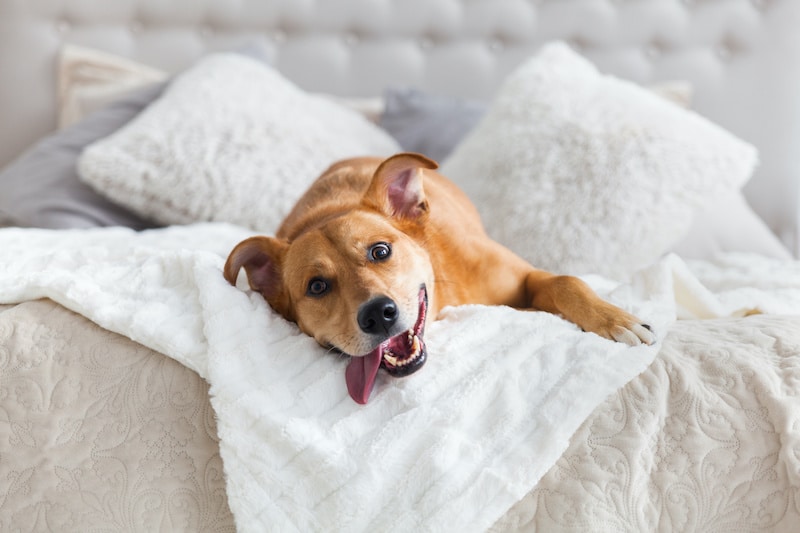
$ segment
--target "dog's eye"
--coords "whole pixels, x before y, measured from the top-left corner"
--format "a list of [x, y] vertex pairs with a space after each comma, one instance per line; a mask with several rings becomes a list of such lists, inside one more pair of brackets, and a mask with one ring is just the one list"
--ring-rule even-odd
[[329, 291], [329, 285], [327, 281], [321, 278], [314, 278], [309, 281], [307, 288], [307, 293], [309, 296], [318, 297], [323, 295]]
[[382, 241], [371, 246], [368, 251], [368, 256], [369, 260], [375, 262], [379, 262], [387, 260], [391, 256], [392, 250], [391, 245]]

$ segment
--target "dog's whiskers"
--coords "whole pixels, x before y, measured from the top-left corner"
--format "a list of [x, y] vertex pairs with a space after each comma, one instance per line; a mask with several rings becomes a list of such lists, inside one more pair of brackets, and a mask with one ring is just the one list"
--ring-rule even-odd
[[[330, 339], [327, 344], [326, 354], [336, 354], [342, 358], [348, 358], [351, 356], [345, 352], [335, 344], [347, 344], [347, 334], [339, 334]], [[346, 342], [340, 343], [336, 343], [337, 339], [342, 339]]]
[[332, 345], [328, 345], [330, 346], [326, 349], [326, 355], [333, 355], [339, 357], [337, 358], [345, 359], [350, 357], [350, 356], [342, 351], [338, 348]]

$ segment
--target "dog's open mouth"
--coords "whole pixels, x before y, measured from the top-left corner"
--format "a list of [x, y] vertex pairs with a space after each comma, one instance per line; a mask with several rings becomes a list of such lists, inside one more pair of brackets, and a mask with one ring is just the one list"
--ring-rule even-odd
[[379, 367], [385, 368], [390, 375], [397, 377], [407, 376], [422, 367], [426, 359], [427, 355], [423, 337], [428, 304], [426, 287], [422, 286], [419, 292], [419, 310], [416, 322], [412, 328], [386, 340], [369, 353], [363, 356], [352, 356], [346, 370], [346, 381], [349, 394], [357, 403], [366, 404], [372, 391]]

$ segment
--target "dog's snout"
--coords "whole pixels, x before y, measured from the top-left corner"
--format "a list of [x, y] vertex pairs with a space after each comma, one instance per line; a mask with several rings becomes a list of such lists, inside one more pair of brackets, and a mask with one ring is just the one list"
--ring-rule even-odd
[[362, 305], [359, 310], [357, 318], [360, 329], [365, 333], [372, 334], [386, 332], [396, 323], [399, 313], [396, 303], [388, 297], [382, 296], [373, 299]]

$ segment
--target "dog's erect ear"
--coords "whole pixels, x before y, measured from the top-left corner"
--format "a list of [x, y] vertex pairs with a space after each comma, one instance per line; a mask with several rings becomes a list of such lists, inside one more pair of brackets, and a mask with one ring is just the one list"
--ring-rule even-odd
[[230, 284], [235, 285], [241, 268], [245, 269], [250, 287], [255, 290], [260, 292], [273, 308], [285, 315], [287, 304], [282, 279], [281, 268], [289, 244], [285, 241], [270, 237], [256, 236], [245, 240], [239, 243], [230, 254], [224, 267], [224, 277]]
[[420, 154], [412, 153], [402, 153], [393, 156], [383, 161], [376, 171], [363, 199], [363, 203], [377, 209], [390, 216], [412, 219], [417, 219], [428, 212], [428, 203], [424, 195], [422, 173], [424, 169], [438, 169], [437, 163]]

